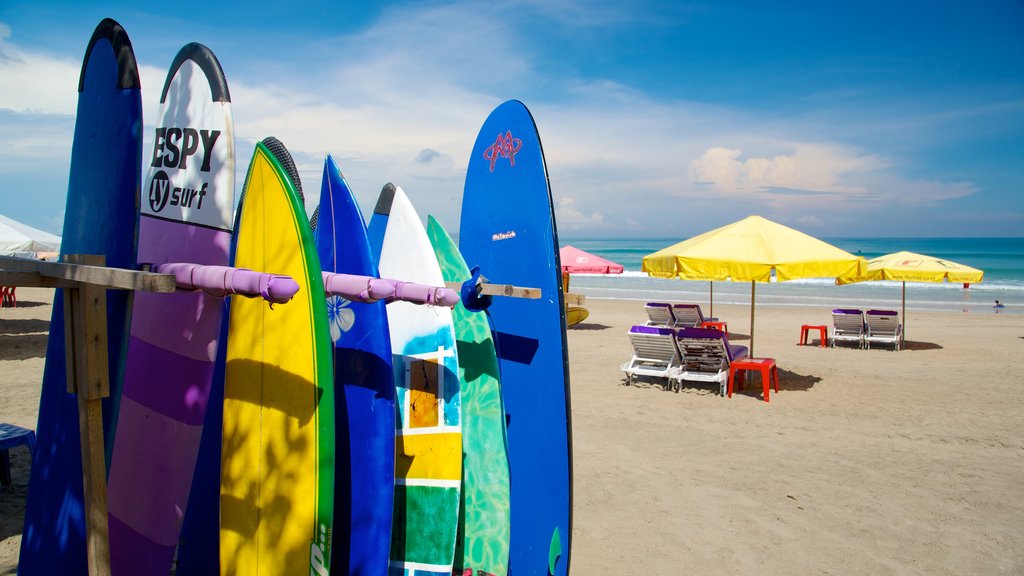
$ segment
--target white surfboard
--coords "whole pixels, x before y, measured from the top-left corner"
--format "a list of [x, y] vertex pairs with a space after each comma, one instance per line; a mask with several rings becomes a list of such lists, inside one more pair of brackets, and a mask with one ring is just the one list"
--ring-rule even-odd
[[[462, 441], [460, 396], [454, 328], [451, 309], [396, 301], [387, 305], [396, 387], [396, 486], [390, 569], [408, 574], [451, 574], [458, 523]], [[378, 252], [380, 277], [444, 287], [443, 277], [424, 227], [411, 203], [401, 189], [389, 184], [382, 191], [368, 230], [372, 244]]]

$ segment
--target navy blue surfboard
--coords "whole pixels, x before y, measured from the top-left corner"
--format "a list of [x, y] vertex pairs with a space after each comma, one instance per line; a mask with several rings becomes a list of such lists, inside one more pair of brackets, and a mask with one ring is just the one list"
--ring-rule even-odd
[[[135, 208], [141, 181], [142, 113], [139, 75], [131, 43], [122, 26], [107, 18], [96, 27], [86, 50], [79, 83], [79, 94], [62, 239], [61, 254], [104, 254], [108, 266], [132, 269], [136, 267], [135, 240], [138, 216]], [[81, 455], [77, 396], [67, 393], [63, 295], [57, 291], [53, 306], [40, 401], [36, 447], [29, 484], [19, 564], [20, 575], [84, 574], [87, 567]], [[107, 295], [107, 319], [111, 397], [116, 399], [118, 385], [122, 380], [129, 322], [129, 292], [109, 291]], [[103, 414], [108, 422], [113, 411], [106, 401]], [[108, 433], [106, 440], [109, 447], [113, 437]]]
[[[368, 303], [352, 302], [337, 296], [328, 297], [328, 314], [334, 348], [336, 450], [334, 534], [331, 567], [332, 574], [381, 574], [387, 566], [391, 539], [395, 469], [395, 391], [392, 369], [392, 357], [385, 302]], [[319, 208], [313, 219], [314, 233], [322, 270], [328, 272], [378, 277], [377, 263], [371, 254], [365, 225], [356, 200], [332, 157], [328, 156], [325, 161]]]
[[511, 518], [510, 575], [568, 574], [572, 509], [572, 464], [569, 379], [565, 316], [555, 220], [543, 151], [532, 115], [520, 101], [507, 101], [495, 109], [486, 120], [476, 140], [468, 166], [462, 207], [459, 242], [468, 267], [479, 266], [481, 274], [493, 283], [542, 289], [541, 299], [494, 298], [488, 310], [493, 328], [506, 416], [511, 479]]

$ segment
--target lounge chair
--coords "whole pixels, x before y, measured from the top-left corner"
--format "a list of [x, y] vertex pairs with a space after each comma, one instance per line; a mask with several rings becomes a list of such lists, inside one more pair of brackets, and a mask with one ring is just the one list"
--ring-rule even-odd
[[649, 302], [645, 304], [645, 310], [648, 316], [647, 326], [656, 326], [671, 327], [675, 324], [675, 319], [672, 313], [671, 305], [667, 303]]
[[676, 332], [671, 328], [638, 325], [632, 327], [628, 333], [629, 339], [633, 349], [633, 355], [631, 360], [620, 367], [626, 374], [627, 384], [632, 384], [638, 376], [664, 378], [670, 385], [669, 376], [679, 369], [679, 353], [674, 341]]
[[674, 326], [677, 328], [684, 327], [701, 327], [702, 323], [706, 321], [717, 321], [717, 318], [704, 317], [700, 306], [696, 304], [675, 304], [671, 307], [675, 322]]
[[864, 316], [862, 311], [858, 309], [835, 309], [832, 311], [833, 321], [833, 327], [831, 337], [831, 346], [834, 347], [839, 342], [853, 342], [857, 344], [858, 348], [864, 348], [865, 344], [865, 331]]
[[725, 332], [713, 329], [695, 328], [686, 327], [677, 330], [676, 342], [681, 356], [681, 368], [673, 374], [674, 385], [677, 391], [682, 387], [682, 381], [718, 382], [720, 395], [725, 395], [730, 365], [734, 361], [748, 356], [748, 347], [729, 344], [728, 337]]
[[902, 325], [897, 312], [889, 310], [868, 310], [865, 314], [867, 325], [867, 331], [865, 337], [866, 346], [870, 349], [871, 343], [892, 344], [895, 351], [900, 349], [902, 337]]

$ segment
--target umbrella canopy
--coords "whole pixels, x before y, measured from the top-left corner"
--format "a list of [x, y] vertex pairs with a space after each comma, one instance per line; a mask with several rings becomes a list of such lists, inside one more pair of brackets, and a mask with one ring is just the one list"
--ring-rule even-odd
[[952, 261], [905, 251], [900, 251], [875, 258], [867, 262], [867, 266], [858, 273], [837, 277], [836, 283], [841, 285], [865, 281], [878, 281], [883, 280], [902, 281], [902, 307], [903, 329], [900, 340], [905, 339], [906, 327], [906, 282], [934, 282], [977, 283], [982, 282], [984, 271]]
[[644, 257], [642, 270], [655, 277], [689, 280], [751, 281], [751, 341], [750, 352], [753, 357], [755, 282], [769, 282], [773, 272], [777, 281], [783, 281], [802, 278], [847, 276], [859, 274], [864, 263], [863, 259], [801, 232], [758, 216], [750, 216], [742, 220], [704, 233]]
[[44, 252], [58, 252], [61, 241], [60, 237], [24, 224], [0, 214], [0, 253], [5, 255]]
[[561, 265], [561, 272], [566, 273], [612, 274], [621, 274], [623, 271], [623, 266], [600, 257], [586, 252], [572, 246], [565, 246], [560, 249], [559, 253]]
[[979, 283], [983, 280], [984, 271], [951, 261], [905, 251], [900, 251], [870, 260], [862, 274], [837, 277], [837, 285], [872, 280], [885, 280], [923, 282]]
[[801, 232], [758, 216], [750, 216], [742, 220], [704, 233], [644, 257], [642, 269], [654, 277], [667, 278], [677, 277], [686, 280], [721, 280], [769, 282], [773, 270], [778, 281], [818, 277], [833, 277], [856, 274], [860, 267], [863, 259]]

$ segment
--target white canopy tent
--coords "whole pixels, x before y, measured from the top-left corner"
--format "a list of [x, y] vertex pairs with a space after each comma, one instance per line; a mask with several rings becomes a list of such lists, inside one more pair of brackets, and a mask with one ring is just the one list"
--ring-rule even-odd
[[29, 256], [43, 252], [59, 252], [61, 240], [59, 236], [26, 225], [0, 214], [0, 255]]

